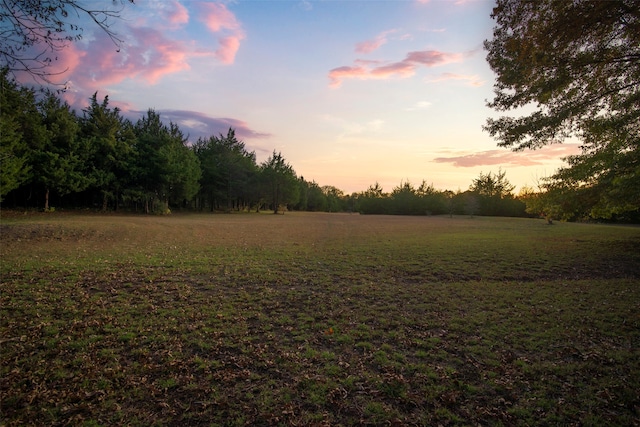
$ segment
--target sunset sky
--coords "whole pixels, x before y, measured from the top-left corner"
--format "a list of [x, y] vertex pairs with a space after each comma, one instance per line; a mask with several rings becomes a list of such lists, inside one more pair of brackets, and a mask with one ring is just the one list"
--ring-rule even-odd
[[147, 108], [154, 108], [166, 122], [173, 120], [194, 141], [200, 136], [225, 134], [231, 126], [250, 151], [254, 149], [261, 163], [275, 150], [280, 152], [300, 176], [323, 185], [333, 185], [348, 193], [362, 191], [377, 181], [387, 193], [406, 180], [417, 186], [424, 180], [439, 189], [466, 190], [479, 173], [506, 171], [507, 180], [518, 186], [535, 185], [537, 180], [554, 172], [562, 164], [561, 157], [577, 152], [577, 144], [553, 145], [543, 150], [515, 153], [499, 147], [480, 126], [493, 113], [484, 103], [492, 98], [493, 74], [485, 60], [482, 42], [492, 36], [491, 0], [370, 1], [250, 1], [206, 2], [186, 0], [137, 0], [123, 10], [123, 19], [112, 27], [125, 42], [119, 52], [111, 41], [87, 22], [82, 42], [74, 43], [60, 55], [55, 67], [68, 70], [60, 79], [70, 82], [65, 98], [79, 113], [96, 90], [100, 99], [108, 94], [112, 105], [120, 107], [126, 116], [136, 121]]

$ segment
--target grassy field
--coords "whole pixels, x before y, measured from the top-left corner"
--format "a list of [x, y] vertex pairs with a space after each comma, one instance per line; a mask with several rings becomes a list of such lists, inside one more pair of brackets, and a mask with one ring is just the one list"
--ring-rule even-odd
[[403, 217], [289, 213], [285, 215], [176, 215], [164, 217], [45, 214], [13, 215], [3, 212], [0, 224], [1, 257], [0, 320], [1, 380], [1, 425], [175, 425], [640, 425], [640, 228], [566, 223], [549, 226], [540, 220], [493, 218]]

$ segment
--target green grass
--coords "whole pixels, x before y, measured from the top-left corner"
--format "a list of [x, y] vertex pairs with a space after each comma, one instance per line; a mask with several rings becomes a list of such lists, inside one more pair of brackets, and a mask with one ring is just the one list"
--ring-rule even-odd
[[634, 425], [640, 423], [640, 286], [640, 228], [564, 223], [548, 226], [542, 221], [524, 219], [366, 216], [330, 214], [242, 215], [178, 215], [170, 217], [115, 216], [48, 214], [24, 216], [3, 214], [1, 223], [0, 368], [0, 406], [4, 425], [371, 425]]

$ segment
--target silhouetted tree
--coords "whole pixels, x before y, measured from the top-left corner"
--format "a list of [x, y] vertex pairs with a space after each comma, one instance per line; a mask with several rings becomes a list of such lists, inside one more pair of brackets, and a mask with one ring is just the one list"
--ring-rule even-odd
[[561, 142], [572, 135], [582, 140], [582, 154], [567, 157], [568, 166], [560, 169], [548, 182], [549, 189], [563, 194], [566, 199], [575, 199], [594, 217], [607, 218], [624, 212], [640, 212], [640, 53], [640, 2], [631, 0], [593, 1], [589, 0], [559, 1], [498, 0], [491, 16], [496, 22], [492, 39], [485, 42], [488, 63], [497, 76], [494, 86], [495, 98], [487, 104], [500, 113], [531, 106], [529, 114], [518, 117], [505, 116], [487, 119], [485, 129], [498, 140], [498, 145], [520, 150]]
[[274, 213], [277, 214], [281, 205], [297, 202], [298, 193], [297, 178], [293, 169], [279, 152], [274, 151], [272, 155], [261, 165], [261, 174], [266, 190], [265, 195], [268, 201], [273, 207]]

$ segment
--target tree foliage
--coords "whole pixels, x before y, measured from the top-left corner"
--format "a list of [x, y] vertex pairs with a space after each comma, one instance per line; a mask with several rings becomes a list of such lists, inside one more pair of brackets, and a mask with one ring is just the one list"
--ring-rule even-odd
[[96, 92], [90, 99], [90, 104], [83, 112], [83, 116], [80, 121], [82, 137], [85, 145], [86, 165], [86, 173], [91, 181], [91, 186], [98, 190], [102, 196], [102, 210], [106, 210], [109, 199], [119, 201], [119, 195], [131, 180], [130, 160], [133, 156], [133, 146], [135, 142], [131, 124], [121, 116], [119, 109], [109, 107], [109, 99], [106, 95], [102, 102], [98, 102]]
[[596, 217], [640, 209], [640, 65], [640, 2], [633, 0], [594, 1], [586, 0], [567, 1], [559, 0], [532, 1], [526, 0], [498, 0], [491, 17], [496, 21], [492, 39], [485, 42], [488, 62], [497, 76], [494, 88], [495, 98], [487, 104], [498, 112], [525, 110], [531, 112], [520, 117], [506, 116], [488, 119], [485, 128], [498, 141], [498, 145], [519, 150], [560, 142], [573, 135], [583, 141], [581, 154], [569, 157], [567, 166], [551, 177], [549, 185], [553, 187], [561, 186], [579, 195], [590, 195], [580, 203]]
[[116, 0], [100, 2], [93, 1], [83, 2], [76, 0], [2, 0], [0, 10], [0, 66], [8, 69], [11, 73], [26, 72], [37, 80], [49, 82], [51, 74], [60, 74], [66, 70], [52, 72], [50, 66], [57, 58], [58, 53], [72, 42], [82, 39], [84, 31], [81, 21], [86, 18], [104, 32], [113, 42], [118, 49], [123, 41], [112, 29], [113, 21], [119, 19], [126, 3], [133, 3], [135, 0]]
[[[29, 178], [30, 167], [28, 161], [28, 149], [27, 140], [30, 127], [38, 126], [39, 117], [35, 105], [35, 100], [33, 91], [20, 87], [13, 81], [8, 78], [8, 70], [0, 70], [0, 202], [11, 191], [17, 188]], [[31, 119], [35, 123], [28, 123]]]
[[519, 216], [524, 212], [525, 208], [521, 201], [517, 200], [513, 195], [514, 186], [506, 179], [506, 171], [500, 170], [495, 175], [491, 172], [485, 174], [481, 172], [478, 178], [474, 179], [469, 189], [471, 193], [467, 197], [466, 203], [467, 209], [474, 212], [479, 210], [484, 215], [513, 216]]
[[46, 134], [41, 145], [34, 147], [31, 151], [32, 160], [31, 165], [33, 182], [42, 184], [45, 190], [44, 210], [49, 210], [49, 192], [54, 190], [63, 195], [84, 190], [90, 185], [90, 180], [83, 169], [86, 165], [82, 157], [85, 152], [82, 141], [79, 137], [79, 126], [77, 117], [66, 102], [62, 102], [54, 93], [48, 92], [39, 104]]
[[423, 180], [420, 186], [416, 187], [407, 180], [392, 189], [391, 193], [385, 193], [380, 185], [376, 183], [363, 192], [356, 195], [357, 209], [364, 214], [423, 215], [435, 215], [450, 214], [463, 215], [525, 216], [525, 204], [512, 194], [513, 187], [505, 177], [505, 172], [500, 171], [496, 174], [490, 173], [486, 174], [482, 173], [473, 182], [469, 190], [464, 192], [440, 191], [435, 189], [433, 185]]
[[212, 136], [207, 139], [200, 138], [194, 146], [194, 150], [202, 166], [202, 177], [201, 181], [202, 189], [201, 204], [208, 203], [211, 210], [223, 208], [230, 212], [234, 207], [239, 209], [254, 203], [257, 195], [253, 188], [257, 172], [256, 157], [255, 152], [249, 152], [246, 148], [244, 143], [236, 138], [234, 129], [230, 128], [226, 135]]
[[294, 204], [298, 201], [299, 191], [296, 174], [292, 166], [286, 160], [281, 153], [274, 150], [272, 154], [261, 166], [261, 173], [263, 182], [265, 186], [265, 194], [267, 202], [272, 206], [275, 214], [278, 213], [282, 205]]

